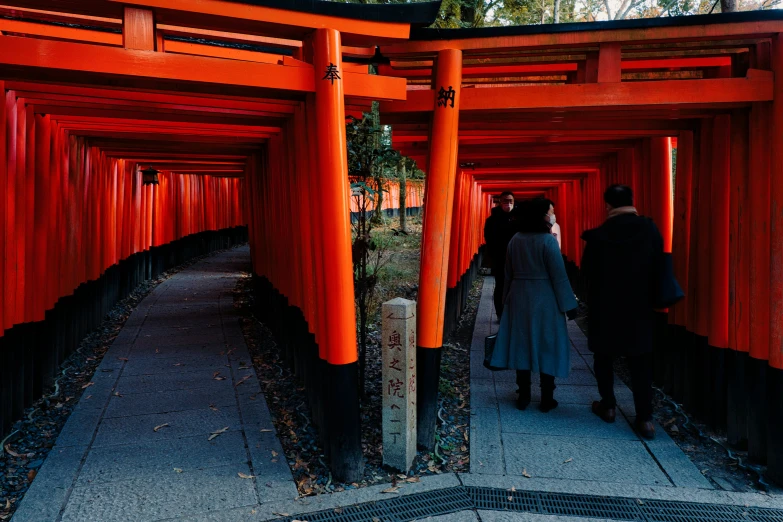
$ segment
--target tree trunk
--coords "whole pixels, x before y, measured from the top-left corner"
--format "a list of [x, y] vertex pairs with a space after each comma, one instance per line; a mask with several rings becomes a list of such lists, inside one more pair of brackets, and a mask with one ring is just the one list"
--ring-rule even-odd
[[561, 0], [554, 0], [553, 15], [553, 23], [557, 24], [560, 23], [560, 18]]
[[401, 232], [407, 232], [406, 227], [406, 201], [407, 181], [406, 176], [407, 176], [405, 164], [403, 162], [400, 175], [399, 176], [399, 208], [400, 226]]
[[735, 12], [737, 11], [737, 0], [720, 0], [721, 10], [722, 13]]

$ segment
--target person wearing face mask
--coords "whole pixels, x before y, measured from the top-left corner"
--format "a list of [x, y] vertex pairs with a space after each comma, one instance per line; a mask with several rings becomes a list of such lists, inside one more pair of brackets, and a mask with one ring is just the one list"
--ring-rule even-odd
[[499, 197], [499, 205], [492, 209], [492, 214], [486, 219], [484, 230], [485, 240], [491, 261], [491, 272], [495, 279], [494, 304], [496, 313], [499, 320], [503, 312], [502, 290], [504, 285], [504, 273], [506, 250], [508, 244], [515, 232], [514, 223], [514, 215], [512, 211], [514, 207], [514, 197], [511, 192], [505, 191]]
[[558, 402], [554, 399], [555, 377], [566, 378], [570, 372], [570, 345], [565, 316], [572, 320], [576, 317], [577, 303], [566, 273], [564, 262], [548, 220], [549, 203], [541, 198], [523, 202], [518, 210], [517, 231], [507, 246], [503, 295], [505, 308], [492, 352], [490, 367], [517, 369], [517, 383], [519, 387], [518, 408], [523, 411], [531, 401], [531, 372], [540, 372], [541, 401], [538, 407], [543, 413], [558, 407]]
[[557, 240], [558, 244], [558, 248], [562, 250], [562, 242], [560, 226], [557, 222], [554, 207], [554, 202], [546, 198], [546, 200], [549, 204], [549, 210], [547, 216], [548, 221], [551, 226], [551, 231], [553, 235]]

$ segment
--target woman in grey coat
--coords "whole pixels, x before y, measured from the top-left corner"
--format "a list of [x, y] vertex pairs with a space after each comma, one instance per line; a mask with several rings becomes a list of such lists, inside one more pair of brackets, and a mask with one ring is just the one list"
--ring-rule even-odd
[[547, 215], [550, 204], [544, 200], [534, 200], [522, 203], [519, 210], [518, 224], [519, 230], [510, 241], [506, 253], [504, 299], [504, 308], [491, 361], [493, 367], [516, 369], [519, 388], [518, 408], [523, 410], [529, 405], [531, 398], [530, 387], [531, 371], [540, 372], [541, 398], [539, 409], [545, 413], [559, 405], [553, 396], [555, 386], [554, 379], [568, 377], [570, 370], [570, 348], [565, 315], [572, 319], [576, 316], [577, 303], [570, 285], [557, 241], [552, 234]]

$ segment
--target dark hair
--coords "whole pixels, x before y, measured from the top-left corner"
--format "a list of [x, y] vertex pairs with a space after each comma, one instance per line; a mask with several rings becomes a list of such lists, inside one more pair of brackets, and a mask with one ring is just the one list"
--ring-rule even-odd
[[543, 199], [526, 200], [520, 204], [517, 210], [516, 223], [518, 232], [527, 233], [551, 233], [551, 225], [545, 220], [545, 216], [548, 212], [549, 208], [549, 202]]
[[513, 193], [509, 191], [503, 191], [499, 196], [499, 198], [503, 198], [507, 196], [511, 196], [513, 199]]
[[545, 202], [546, 204], [547, 214], [550, 207], [555, 207], [554, 201], [551, 201], [553, 200], [546, 198], [540, 197], [535, 199]]
[[604, 194], [604, 201], [613, 208], [617, 208], [627, 206], [633, 206], [633, 192], [631, 188], [625, 185], [615, 184], [607, 188]]

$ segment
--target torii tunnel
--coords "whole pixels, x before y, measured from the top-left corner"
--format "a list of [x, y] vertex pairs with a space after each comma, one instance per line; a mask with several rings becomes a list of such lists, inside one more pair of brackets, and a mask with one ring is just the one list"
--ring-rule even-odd
[[[555, 201], [562, 230], [562, 249], [578, 294], [581, 232], [604, 221], [603, 188], [617, 181], [634, 187], [639, 211], [656, 219], [687, 300], [660, 315], [656, 380], [699, 417], [727, 430], [732, 444], [747, 444], [752, 458], [768, 463], [770, 477], [783, 482], [783, 82], [783, 13], [774, 11], [619, 22], [458, 30], [423, 29], [434, 20], [440, 4], [364, 5], [278, 0], [10, 0], [0, 7], [0, 203], [0, 299], [2, 375], [0, 418], [3, 433], [52, 383], [59, 364], [112, 304], [142, 281], [189, 257], [249, 238], [258, 312], [274, 332], [308, 390], [310, 406], [336, 478], [351, 479], [362, 466], [345, 118], [380, 100], [383, 123], [393, 125], [394, 147], [414, 158], [427, 174], [417, 322], [419, 443], [429, 448], [434, 442], [440, 355], [444, 333], [461, 309], [466, 287], [475, 275], [492, 196], [509, 189], [521, 198], [545, 195]], [[158, 185], [144, 185], [142, 169], [159, 170]], [[371, 62], [380, 63], [378, 75], [367, 74]]]

